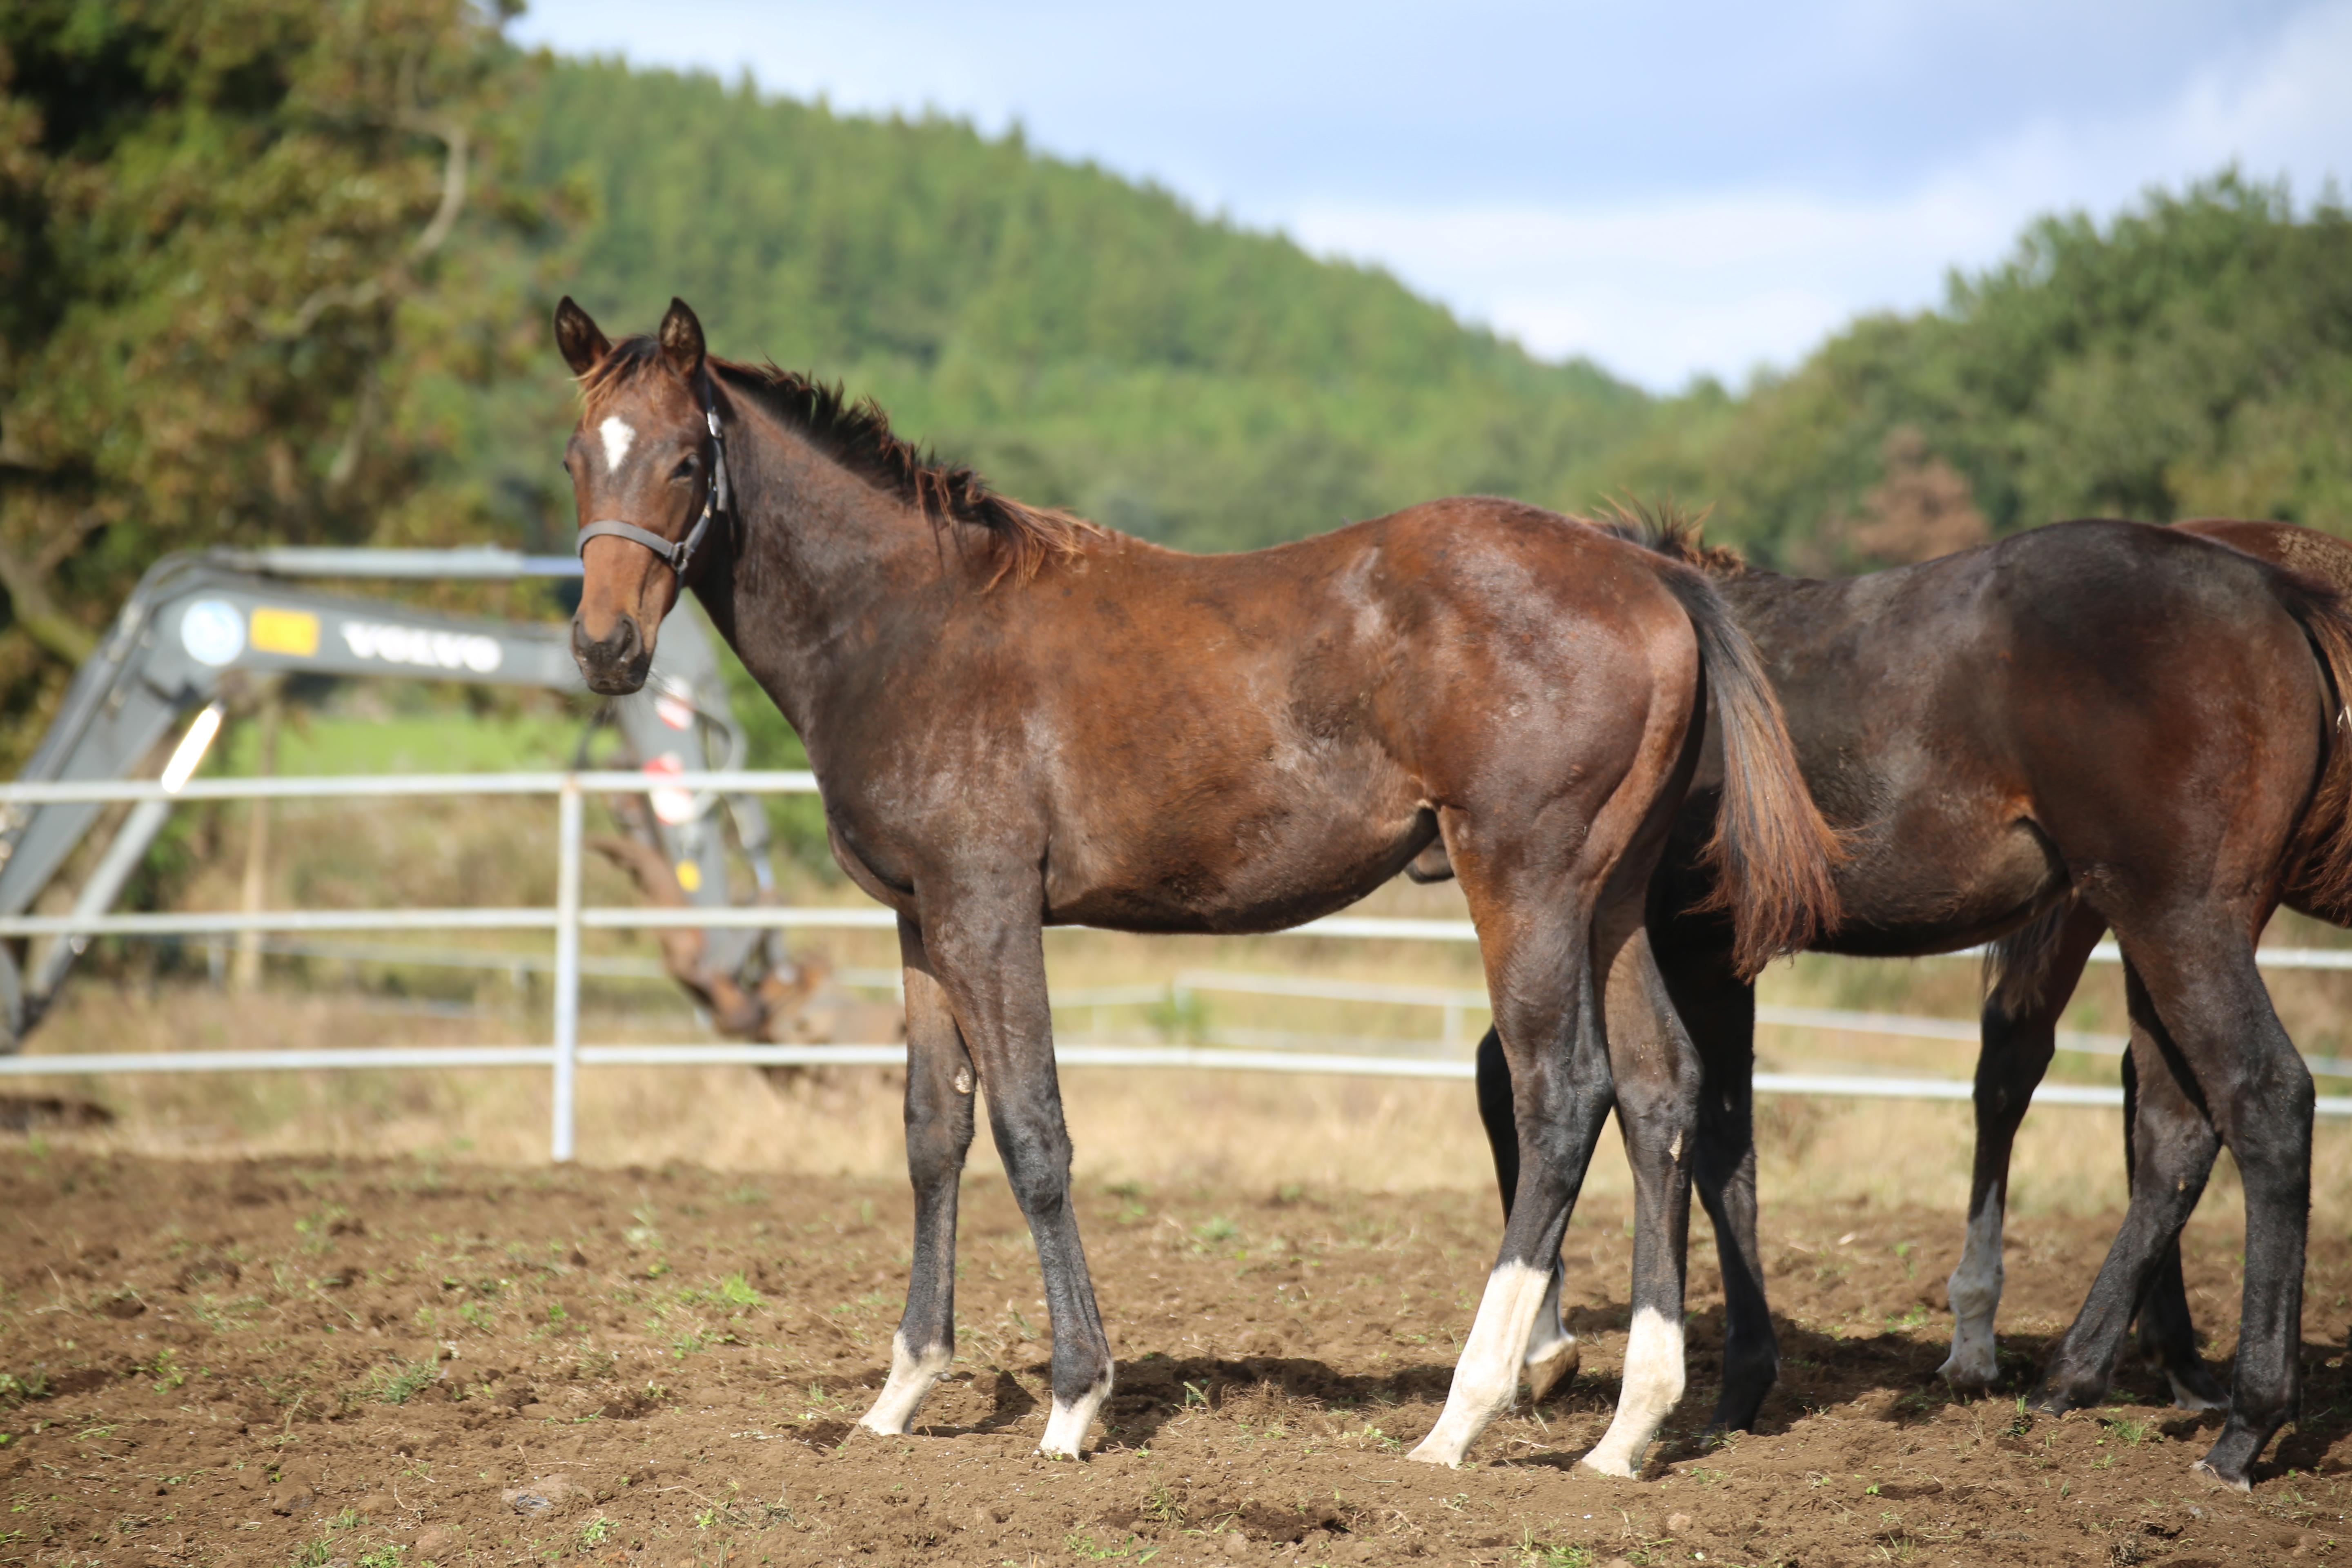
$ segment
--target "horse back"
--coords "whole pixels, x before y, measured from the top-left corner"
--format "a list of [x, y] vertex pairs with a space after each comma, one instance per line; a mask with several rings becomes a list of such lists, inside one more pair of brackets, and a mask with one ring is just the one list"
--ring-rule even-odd
[[[950, 842], [983, 832], [1046, 865], [1050, 918], [1142, 930], [1266, 930], [1346, 904], [1394, 875], [1430, 841], [1436, 813], [1476, 796], [1567, 797], [1570, 809], [1595, 809], [1645, 757], [1662, 700], [1695, 707], [1697, 668], [1688, 616], [1659, 584], [1665, 564], [1590, 527], [1515, 502], [1469, 499], [1428, 504], [1265, 551], [1224, 556], [1188, 556], [1129, 540], [1109, 541], [1026, 585], [1001, 588], [931, 628], [921, 671], [894, 690], [890, 772], [928, 782], [919, 809], [949, 817]], [[880, 823], [849, 829], [852, 841], [893, 836]]]

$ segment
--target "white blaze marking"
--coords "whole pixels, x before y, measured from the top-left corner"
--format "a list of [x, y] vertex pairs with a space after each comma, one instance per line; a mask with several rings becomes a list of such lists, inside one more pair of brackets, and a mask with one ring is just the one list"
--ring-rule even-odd
[[606, 419], [598, 427], [609, 472], [616, 470], [632, 446], [635, 434], [633, 427], [616, 415]]
[[1421, 1462], [1455, 1467], [1492, 1418], [1510, 1406], [1536, 1317], [1548, 1293], [1551, 1272], [1514, 1261], [1499, 1265], [1490, 1276], [1474, 1325], [1461, 1354], [1444, 1412], [1431, 1433], [1408, 1457]]
[[1685, 1374], [1683, 1328], [1653, 1307], [1643, 1306], [1636, 1310], [1628, 1339], [1621, 1398], [1614, 1419], [1599, 1445], [1580, 1462], [1598, 1472], [1627, 1479], [1636, 1476], [1643, 1458], [1658, 1427], [1683, 1394]]
[[1947, 1284], [1949, 1300], [1956, 1318], [1952, 1350], [1939, 1371], [1948, 1382], [1961, 1386], [1989, 1385], [1998, 1377], [1997, 1345], [1994, 1324], [2004, 1280], [2001, 1253], [2005, 1192], [2001, 1186], [1990, 1188], [1981, 1210], [1968, 1225], [1962, 1257]]
[[892, 1367], [886, 1386], [859, 1425], [866, 1429], [883, 1435], [905, 1435], [922, 1401], [950, 1363], [952, 1354], [946, 1346], [935, 1346], [919, 1352], [909, 1350], [902, 1333], [894, 1337]]

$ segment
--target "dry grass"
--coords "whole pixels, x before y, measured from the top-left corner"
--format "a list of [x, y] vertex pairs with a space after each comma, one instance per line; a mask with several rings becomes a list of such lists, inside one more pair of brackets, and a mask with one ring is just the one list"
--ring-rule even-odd
[[[1467, 1083], [1069, 1068], [1061, 1076], [1082, 1180], [1166, 1190], [1195, 1183], [1396, 1191], [1485, 1188], [1491, 1168]], [[544, 1158], [549, 1112], [547, 1077], [537, 1071], [293, 1073], [24, 1080], [25, 1090], [95, 1098], [119, 1113], [115, 1128], [56, 1137], [129, 1152], [190, 1155], [399, 1153], [526, 1165]], [[895, 1085], [886, 1075], [844, 1068], [776, 1088], [751, 1068], [593, 1069], [582, 1075], [581, 1157], [599, 1165], [689, 1163], [755, 1173], [892, 1175], [904, 1169]], [[543, 1037], [534, 1016], [441, 1018], [358, 996], [266, 994], [243, 1000], [195, 985], [142, 993], [127, 988], [85, 986], [39, 1042], [44, 1049], [170, 1050], [277, 1044], [502, 1043]], [[1761, 1101], [1759, 1140], [1764, 1201], [1906, 1203], [1964, 1208], [1970, 1124], [1966, 1105], [1775, 1098]], [[2124, 1203], [2119, 1127], [2108, 1111], [2046, 1107], [2029, 1121], [2021, 1143], [2013, 1203], [2022, 1212], [2110, 1213]], [[2352, 1196], [2352, 1127], [2320, 1124], [2313, 1199], [2319, 1215], [2344, 1214]], [[591, 1015], [592, 1038], [682, 1037], [683, 1029], [647, 1029], [643, 1015]], [[1591, 1171], [1588, 1192], [1622, 1194], [1629, 1184], [1613, 1130]], [[984, 1133], [972, 1153], [975, 1173], [999, 1168]], [[2215, 1201], [2235, 1206], [2234, 1186], [2224, 1171]]]

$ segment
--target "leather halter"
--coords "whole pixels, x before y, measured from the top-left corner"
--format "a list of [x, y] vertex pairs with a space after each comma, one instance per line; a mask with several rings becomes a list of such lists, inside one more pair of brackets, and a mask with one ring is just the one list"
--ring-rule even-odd
[[730, 512], [730, 489], [721, 428], [716, 410], [710, 375], [706, 368], [703, 376], [703, 406], [711, 446], [712, 472], [700, 516], [683, 539], [673, 541], [635, 523], [615, 520], [594, 520], [578, 531], [577, 549], [583, 556], [586, 542], [600, 536], [616, 536], [647, 549], [674, 572], [682, 585], [696, 552], [708, 532], [715, 515]]

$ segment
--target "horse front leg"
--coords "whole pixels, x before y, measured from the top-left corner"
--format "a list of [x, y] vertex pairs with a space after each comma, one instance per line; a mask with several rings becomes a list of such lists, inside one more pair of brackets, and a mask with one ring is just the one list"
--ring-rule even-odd
[[1692, 1179], [1712, 1223], [1726, 1300], [1723, 1384], [1709, 1430], [1744, 1430], [1750, 1427], [1779, 1375], [1778, 1344], [1766, 1290], [1759, 1235], [1753, 1107], [1754, 984], [1738, 976], [1727, 921], [1654, 916], [1649, 933], [1675, 1013], [1690, 1038], [1702, 1071]]
[[956, 1225], [961, 1176], [974, 1129], [975, 1071], [947, 997], [933, 971], [919, 928], [903, 918], [899, 923], [906, 1007], [908, 1065], [904, 1115], [908, 1170], [917, 1208], [909, 1289], [886, 1386], [859, 1425], [877, 1434], [907, 1433], [921, 1403], [953, 1361]]
[[1025, 899], [968, 899], [948, 903], [935, 918], [926, 908], [925, 942], [987, 1096], [992, 1134], [1036, 1247], [1052, 1329], [1052, 1409], [1038, 1451], [1051, 1457], [1076, 1458], [1113, 1385], [1112, 1352], [1101, 1321], [1070, 1196], [1071, 1147], [1058, 1090], [1038, 910], [1043, 901], [1033, 887]]
[[1999, 1380], [1995, 1318], [2005, 1279], [2002, 1257], [2006, 1192], [2015, 1137], [2054, 1053], [2055, 1029], [2105, 924], [2105, 916], [2079, 903], [2047, 944], [2011, 953], [2008, 972], [1984, 1003], [1980, 1019], [1980, 1049], [1973, 1092], [1976, 1128], [1969, 1214], [1961, 1257], [1948, 1282], [1948, 1299], [1955, 1319], [1952, 1347], [1938, 1373], [1956, 1389], [1985, 1389]]
[[[2177, 1237], [2163, 1253], [2137, 1309], [2137, 1339], [2145, 1363], [2165, 1373], [2177, 1408], [2191, 1410], [2227, 1410], [2230, 1399], [2199, 1351], [2195, 1326], [2187, 1300], [2179, 1240]], [[2127, 1053], [2123, 1061], [2124, 1125], [2127, 1174], [2136, 1170], [2137, 1155], [2134, 1135], [2138, 1085], [2136, 1056]]]

